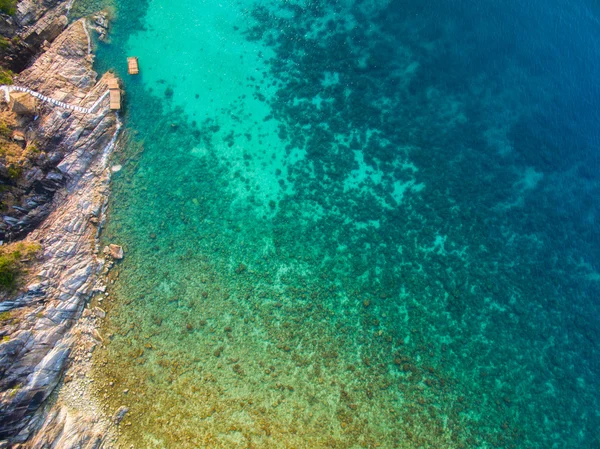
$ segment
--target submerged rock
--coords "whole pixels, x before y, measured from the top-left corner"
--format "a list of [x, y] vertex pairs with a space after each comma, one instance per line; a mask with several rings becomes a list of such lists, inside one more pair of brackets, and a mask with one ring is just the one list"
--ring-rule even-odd
[[121, 406], [115, 413], [114, 417], [113, 418], [113, 422], [118, 425], [123, 419], [128, 412], [129, 408], [125, 406]]
[[103, 309], [99, 307], [96, 307], [93, 309], [94, 313], [97, 317], [102, 319], [106, 317], [106, 313]]

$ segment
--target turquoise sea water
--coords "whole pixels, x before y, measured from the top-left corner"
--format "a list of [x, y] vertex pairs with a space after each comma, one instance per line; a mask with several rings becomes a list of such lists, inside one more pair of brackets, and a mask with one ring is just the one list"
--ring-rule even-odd
[[[160, 448], [599, 448], [599, 302], [600, 294], [598, 61], [599, 11], [594, 2], [516, 2], [371, 1], [305, 2], [301, 1], [137, 0], [117, 3], [110, 44], [99, 44], [97, 70], [115, 69], [124, 79], [128, 144], [113, 162], [124, 166], [115, 176], [105, 241], [123, 244], [127, 257], [111, 271], [111, 299], [107, 301], [106, 348], [96, 352], [95, 375], [108, 413], [125, 404], [131, 409], [121, 426], [123, 446]], [[127, 76], [125, 58], [139, 56], [141, 76]]]

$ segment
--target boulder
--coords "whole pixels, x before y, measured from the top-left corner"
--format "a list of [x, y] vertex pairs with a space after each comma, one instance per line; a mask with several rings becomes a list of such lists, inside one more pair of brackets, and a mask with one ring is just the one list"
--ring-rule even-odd
[[25, 143], [26, 141], [26, 137], [23, 131], [15, 130], [12, 135], [12, 139], [17, 142], [21, 143]]
[[110, 246], [105, 247], [103, 252], [108, 255], [110, 255], [113, 259], [117, 259], [118, 260], [123, 259], [124, 256], [124, 252], [122, 247], [118, 245], [112, 244], [108, 245]]

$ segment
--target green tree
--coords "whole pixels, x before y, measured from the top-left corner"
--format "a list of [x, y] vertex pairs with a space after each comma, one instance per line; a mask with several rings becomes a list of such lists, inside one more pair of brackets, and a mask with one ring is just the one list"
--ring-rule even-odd
[[16, 10], [16, 6], [17, 0], [0, 0], [0, 11], [7, 14], [11, 15], [15, 14]]

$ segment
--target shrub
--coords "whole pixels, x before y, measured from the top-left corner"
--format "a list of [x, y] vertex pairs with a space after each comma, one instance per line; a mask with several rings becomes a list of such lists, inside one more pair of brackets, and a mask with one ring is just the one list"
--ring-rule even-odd
[[6, 14], [13, 15], [16, 13], [16, 8], [17, 0], [0, 0], [0, 11]]
[[42, 248], [38, 243], [28, 242], [18, 242], [0, 246], [0, 290], [7, 292], [11, 292], [15, 290], [18, 285], [18, 281], [25, 269], [25, 260], [38, 252]]
[[10, 164], [7, 168], [7, 172], [10, 179], [14, 181], [18, 181], [21, 177], [23, 173], [23, 167], [17, 164]]
[[32, 143], [31, 143], [26, 147], [27, 151], [33, 154], [40, 154], [41, 152], [36, 143], [34, 142]]
[[9, 85], [13, 83], [13, 76], [14, 76], [13, 72], [7, 69], [0, 67], [0, 85]]
[[12, 131], [8, 125], [8, 124], [3, 121], [0, 120], [0, 136], [5, 138], [7, 139], [11, 137], [12, 135]]

